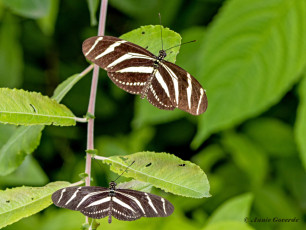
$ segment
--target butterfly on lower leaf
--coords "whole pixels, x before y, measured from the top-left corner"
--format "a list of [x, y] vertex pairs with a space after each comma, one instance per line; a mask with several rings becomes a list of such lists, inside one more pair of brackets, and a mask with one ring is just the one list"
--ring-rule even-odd
[[67, 187], [59, 190], [52, 194], [52, 201], [56, 206], [73, 210], [79, 211], [86, 216], [96, 219], [99, 219], [108, 216], [108, 222], [112, 223], [112, 216], [119, 220], [132, 221], [144, 217], [165, 217], [170, 215], [173, 213], [174, 209], [173, 205], [167, 200], [159, 196], [144, 192], [128, 189], [116, 189], [116, 183], [112, 181], [109, 188], [105, 188], [96, 186], [83, 186]]
[[164, 50], [160, 50], [158, 56], [156, 56], [144, 48], [133, 43], [111, 36], [97, 36], [86, 39], [83, 44], [83, 52], [86, 58], [97, 65], [106, 70], [109, 77], [117, 86], [132, 94], [139, 94], [142, 98], [146, 97], [151, 104], [161, 109], [168, 110], [172, 110], [178, 108], [194, 115], [199, 115], [205, 112], [207, 108], [207, 99], [206, 92], [197, 80], [182, 68], [170, 62], [164, 60], [167, 54]]

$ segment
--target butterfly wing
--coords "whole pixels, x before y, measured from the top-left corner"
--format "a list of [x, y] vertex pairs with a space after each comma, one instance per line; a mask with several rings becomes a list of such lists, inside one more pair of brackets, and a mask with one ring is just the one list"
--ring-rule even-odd
[[61, 189], [52, 194], [52, 201], [56, 206], [73, 210], [80, 211], [86, 216], [98, 219], [102, 218], [108, 215], [108, 208], [109, 189], [101, 187], [93, 186], [85, 186], [81, 187], [78, 186], [74, 187], [69, 187]]
[[167, 200], [159, 196], [152, 194], [134, 190], [126, 189], [117, 189], [116, 192], [116, 197], [118, 198], [126, 204], [128, 204], [131, 208], [135, 210], [136, 213], [140, 213], [138, 218], [143, 217], [165, 217], [170, 215], [173, 213], [174, 209], [173, 205]]
[[[205, 91], [197, 80], [186, 71], [178, 66], [170, 62], [166, 61], [161, 61], [158, 70], [161, 76], [160, 81], [153, 82], [152, 86], [155, 91], [162, 92], [168, 96], [160, 98], [160, 102], [169, 104], [172, 103], [172, 106], [178, 108], [194, 115], [198, 115], [205, 112], [207, 108], [207, 97]], [[160, 92], [159, 95], [163, 95]]]
[[83, 44], [83, 52], [87, 59], [91, 61], [107, 71], [109, 77], [117, 86], [130, 93], [135, 94], [141, 94], [143, 88], [153, 71], [154, 55], [145, 49], [133, 43], [111, 36], [97, 36], [86, 39]]

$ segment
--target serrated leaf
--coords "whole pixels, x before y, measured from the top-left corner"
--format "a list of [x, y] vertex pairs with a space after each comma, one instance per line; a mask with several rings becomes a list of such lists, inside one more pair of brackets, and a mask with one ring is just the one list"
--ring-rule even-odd
[[297, 112], [297, 116], [295, 126], [295, 135], [298, 147], [299, 147], [299, 151], [301, 160], [304, 167], [306, 169], [306, 119], [306, 74], [304, 74], [304, 77], [299, 86], [299, 101], [300, 99], [299, 106]]
[[9, 8], [15, 13], [21, 16], [22, 16], [34, 19], [43, 17], [48, 13], [51, 2], [50, 0], [2, 0], [3, 4], [7, 6]]
[[23, 80], [22, 76], [23, 64], [23, 54], [21, 45], [19, 40], [20, 34], [20, 28], [18, 22], [14, 16], [10, 14], [5, 14], [5, 16], [2, 20], [0, 32], [0, 51], [1, 49], [0, 56], [0, 86], [4, 86], [13, 88], [14, 87], [19, 87]]
[[199, 59], [198, 77], [203, 78], [202, 82], [207, 91], [207, 95], [210, 106], [205, 114], [201, 116], [196, 137], [192, 143], [193, 147], [198, 147], [211, 134], [238, 124], [249, 118], [261, 113], [281, 99], [297, 80], [306, 62], [306, 1], [292, 0], [252, 0], [248, 1], [242, 0], [232, 0], [227, 2], [207, 32], [205, 42], [201, 50], [203, 55]]
[[18, 128], [10, 137], [8, 141], [1, 147], [0, 152], [0, 175], [2, 176], [7, 175], [13, 172], [23, 162], [26, 155], [32, 153], [36, 149], [40, 142], [41, 132], [44, 126], [24, 126]]
[[251, 194], [244, 194], [230, 199], [220, 206], [214, 212], [208, 221], [208, 225], [215, 223], [226, 221], [235, 221], [239, 222], [243, 221], [246, 217], [248, 217], [250, 212], [251, 206], [253, 199], [253, 195]]
[[202, 171], [200, 167], [188, 161], [184, 161], [173, 155], [165, 153], [144, 152], [140, 152], [124, 156], [116, 156], [105, 158], [104, 162], [105, 162], [111, 165], [110, 169], [114, 172], [120, 174], [134, 161], [135, 161], [133, 165], [127, 169], [123, 176], [126, 177], [131, 177], [137, 180], [150, 183], [154, 186], [162, 189], [167, 192], [170, 192], [174, 194], [189, 197], [198, 198], [209, 197], [209, 183], [206, 174]]
[[[8, 137], [6, 142], [2, 146], [0, 150], [0, 175], [6, 175], [12, 172], [23, 162], [26, 155], [32, 153], [37, 147], [40, 143], [41, 133], [45, 126], [28, 126], [26, 127], [19, 127]], [[62, 99], [69, 91], [84, 75], [79, 74], [75, 74], [67, 79], [58, 86], [55, 91], [53, 97], [59, 103]]]
[[90, 14], [90, 18], [91, 26], [93, 26], [97, 25], [96, 13], [99, 5], [99, 2], [101, 1], [97, 0], [87, 0], [87, 2]]
[[58, 103], [54, 100], [35, 92], [30, 92], [22, 90], [2, 88], [0, 90], [0, 122], [4, 123], [8, 123], [18, 125], [52, 125], [69, 126], [76, 124], [75, 117], [69, 109], [63, 105]]
[[0, 191], [0, 228], [4, 227], [17, 221], [23, 218], [34, 214], [44, 209], [52, 204], [51, 197], [52, 193], [59, 189], [69, 186], [69, 182], [54, 182], [50, 183], [43, 187], [20, 187], [11, 189], [7, 189], [3, 191]]

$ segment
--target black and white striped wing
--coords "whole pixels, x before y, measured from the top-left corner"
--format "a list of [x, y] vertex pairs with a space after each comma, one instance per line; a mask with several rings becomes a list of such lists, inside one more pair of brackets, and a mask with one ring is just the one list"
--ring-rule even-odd
[[[152, 194], [134, 190], [124, 189], [117, 189], [116, 192], [116, 197], [137, 211], [140, 215], [140, 217], [166, 217], [172, 214], [174, 210], [174, 208], [172, 204], [167, 200], [159, 196]], [[114, 215], [118, 220], [120, 218], [118, 218]]]
[[126, 189], [119, 189], [114, 191], [114, 195], [110, 197], [110, 189], [92, 186], [85, 186], [81, 187], [69, 187], [58, 190], [52, 196], [52, 200], [55, 205], [60, 207], [78, 211], [89, 217], [97, 219], [103, 218], [109, 215], [109, 223], [111, 223], [111, 216], [112, 216], [119, 220], [130, 221], [138, 219], [142, 217], [165, 217], [171, 215], [173, 212], [174, 208], [172, 204], [164, 198], [148, 193]]
[[155, 60], [154, 55], [145, 49], [135, 44], [115, 37], [107, 36], [97, 36], [86, 39], [83, 44], [83, 52], [86, 58], [107, 71], [110, 78], [117, 86], [130, 93], [135, 94], [141, 94], [143, 88], [153, 72], [153, 65]]
[[[181, 109], [194, 115], [198, 115], [206, 111], [207, 105], [207, 99], [205, 91], [196, 79], [187, 72], [175, 64], [163, 60], [159, 60], [151, 52], [137, 45], [115, 37], [107, 36], [97, 36], [86, 39], [83, 44], [83, 52], [87, 59], [98, 65], [107, 71], [108, 75], [117, 86], [130, 93], [135, 94], [143, 94], [145, 91], [145, 95], [151, 104], [161, 109], [170, 110], [177, 108]], [[143, 89], [147, 86], [147, 91]]]
[[[202, 87], [198, 81], [186, 71], [178, 66], [170, 62], [166, 61], [162, 61], [159, 66], [156, 76], [161, 75], [162, 77], [158, 82], [156, 81], [152, 82], [151, 90], [158, 92], [156, 98], [155, 103], [159, 103], [162, 105], [165, 97], [169, 98], [173, 106], [194, 115], [198, 115], [204, 113], [207, 108], [207, 100], [206, 91]], [[158, 100], [158, 98], [161, 94], [162, 99]], [[149, 100], [153, 100], [153, 98], [148, 98]], [[155, 78], [158, 79], [158, 77]]]
[[59, 207], [65, 208], [82, 212], [85, 215], [97, 219], [103, 218], [108, 215], [109, 207], [107, 202], [109, 199], [109, 189], [101, 187], [91, 186], [85, 186], [81, 187], [77, 186], [75, 187], [69, 187], [61, 189], [52, 194], [52, 200], [55, 205]]

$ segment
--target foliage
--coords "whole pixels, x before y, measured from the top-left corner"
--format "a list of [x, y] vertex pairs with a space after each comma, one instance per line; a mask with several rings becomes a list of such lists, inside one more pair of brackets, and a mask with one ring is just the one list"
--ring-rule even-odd
[[[209, 184], [205, 173], [196, 165], [188, 161], [184, 161], [172, 155], [164, 153], [144, 152], [140, 152], [124, 156], [115, 156], [107, 158], [103, 161], [111, 165], [110, 169], [119, 174], [125, 170], [132, 162], [134, 162], [132, 166], [128, 168], [124, 175], [126, 177], [131, 177], [139, 180], [148, 182], [154, 186], [163, 189], [164, 191], [173, 193], [173, 194], [190, 197], [197, 198], [209, 197]], [[168, 171], [170, 167], [172, 171]]]
[[44, 209], [52, 204], [51, 197], [52, 193], [61, 188], [66, 187], [70, 184], [66, 182], [55, 182], [49, 184], [44, 187], [21, 187], [10, 189], [5, 190], [0, 192], [0, 223], [0, 228], [4, 227], [17, 221], [22, 218], [29, 216]]
[[[110, 226], [106, 219], [98, 220], [101, 229], [206, 229], [305, 229], [304, 218], [306, 198], [306, 149], [305, 145], [306, 125], [306, 83], [305, 79], [306, 51], [306, 2], [302, 0], [200, 0], [196, 1], [178, 0], [169, 1], [157, 0], [109, 0], [105, 34], [123, 38], [141, 45], [157, 55], [161, 47], [160, 28], [158, 17], [160, 11], [163, 31], [163, 45], [165, 49], [194, 39], [198, 41], [168, 50], [167, 60], [174, 62], [194, 75], [208, 92], [208, 111], [199, 117], [194, 117], [176, 109], [172, 111], [162, 111], [136, 96], [127, 94], [111, 83], [104, 70], [100, 71], [95, 117], [95, 147], [100, 155], [106, 158], [102, 169], [95, 159], [92, 166], [93, 185], [105, 186], [126, 168], [127, 164], [135, 158], [136, 162], [120, 179], [120, 185], [161, 195], [171, 201], [175, 207], [173, 215], [166, 218], [145, 218], [129, 223], [115, 220]], [[82, 41], [97, 34], [97, 27], [89, 27], [97, 22], [99, 0], [78, 1], [40, 0], [0, 0], [0, 113], [1, 121], [32, 126], [0, 125], [0, 188], [0, 215], [2, 226], [16, 222], [4, 229], [79, 229], [85, 221], [81, 213], [49, 207], [51, 193], [57, 189], [46, 183], [58, 180], [50, 185], [66, 186], [59, 181], [78, 181], [80, 173], [84, 172], [87, 127], [81, 123], [70, 127], [56, 127], [48, 124], [61, 121], [54, 118], [63, 108], [74, 123], [76, 118], [86, 115], [91, 80], [83, 71], [89, 66], [81, 52]], [[185, 197], [189, 192], [177, 193], [183, 185], [194, 188], [211, 197], [196, 199]], [[297, 218], [298, 222], [275, 222], [261, 223], [251, 222], [256, 218], [272, 218], [288, 219]], [[179, 187], [157, 182], [166, 178], [180, 183]], [[6, 202], [8, 194], [17, 200], [13, 205]], [[48, 114], [48, 123], [35, 114], [35, 110], [41, 115]], [[21, 116], [5, 116], [5, 111], [10, 113], [21, 112]], [[31, 202], [30, 190], [35, 193], [35, 203]], [[44, 102], [37, 105], [39, 97]], [[152, 164], [147, 167], [147, 158]], [[131, 181], [123, 176], [136, 179]], [[154, 188], [162, 188], [169, 193]]]

